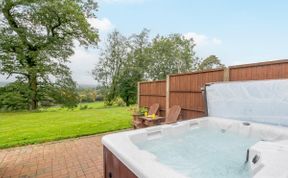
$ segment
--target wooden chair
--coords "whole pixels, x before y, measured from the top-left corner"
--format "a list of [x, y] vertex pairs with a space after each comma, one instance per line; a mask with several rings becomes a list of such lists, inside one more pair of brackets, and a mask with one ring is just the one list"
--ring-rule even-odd
[[171, 107], [168, 112], [166, 119], [164, 118], [166, 117], [157, 117], [154, 119], [144, 119], [143, 118], [144, 122], [142, 122], [142, 127], [146, 127], [158, 125], [163, 124], [169, 124], [177, 122], [178, 119], [181, 115], [181, 107], [177, 105], [176, 105], [172, 107]]
[[151, 105], [148, 112], [148, 115], [153, 115], [153, 114], [157, 115], [159, 113], [159, 109], [160, 105], [158, 103], [154, 103], [156, 104]]
[[[158, 103], [154, 103], [154, 104], [150, 106], [148, 111], [148, 115], [153, 115], [153, 114], [157, 115], [159, 113], [159, 109], [160, 105]], [[142, 120], [139, 116], [137, 119], [133, 120], [134, 129], [135, 128], [141, 128], [145, 127], [143, 119]]]
[[165, 124], [169, 124], [177, 122], [177, 120], [181, 112], [181, 107], [179, 105], [175, 105], [171, 107], [168, 112], [167, 116], [165, 120]]

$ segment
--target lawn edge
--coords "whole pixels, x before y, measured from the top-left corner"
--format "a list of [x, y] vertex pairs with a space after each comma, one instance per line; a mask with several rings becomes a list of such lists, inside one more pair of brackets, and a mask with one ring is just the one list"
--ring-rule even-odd
[[45, 140], [33, 143], [29, 143], [25, 144], [26, 143], [20, 144], [16, 144], [11, 146], [3, 147], [0, 146], [0, 151], [18, 149], [22, 147], [33, 146], [42, 145], [46, 145], [55, 144], [64, 141], [75, 140], [83, 138], [87, 138], [97, 136], [101, 136], [114, 133], [122, 132], [126, 131], [133, 130], [132, 125], [130, 128], [126, 128], [118, 130], [105, 131], [97, 133], [86, 134], [75, 136], [61, 138], [48, 140], [45, 141]]

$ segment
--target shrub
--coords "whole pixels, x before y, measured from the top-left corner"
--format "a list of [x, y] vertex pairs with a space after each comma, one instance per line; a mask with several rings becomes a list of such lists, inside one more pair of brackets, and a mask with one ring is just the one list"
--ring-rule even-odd
[[122, 98], [118, 97], [114, 100], [113, 104], [117, 106], [121, 106], [120, 107], [126, 106], [126, 104], [123, 100]]
[[80, 109], [79, 107], [80, 110], [84, 110], [88, 109], [88, 105], [80, 105]]
[[26, 84], [23, 84], [19, 82], [13, 82], [15, 83], [11, 83], [3, 87], [0, 87], [0, 109], [3, 110], [11, 111], [16, 110], [23, 110], [28, 109], [29, 105], [29, 96], [30, 93], [28, 92], [30, 91]]
[[140, 107], [139, 109], [138, 105], [134, 105], [129, 107], [129, 111], [133, 114], [137, 114], [144, 115], [145, 112], [148, 112], [148, 109], [144, 107]]
[[96, 96], [95, 101], [103, 101], [104, 99], [105, 98], [101, 95], [97, 95], [99, 96]]

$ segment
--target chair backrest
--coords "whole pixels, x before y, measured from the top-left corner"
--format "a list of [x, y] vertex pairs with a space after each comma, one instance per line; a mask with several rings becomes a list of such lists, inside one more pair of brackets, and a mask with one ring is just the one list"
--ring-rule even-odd
[[175, 105], [173, 106], [169, 109], [168, 114], [165, 120], [165, 123], [168, 124], [177, 122], [177, 120], [179, 116], [181, 111], [181, 107], [179, 105]]
[[152, 105], [151, 105], [149, 109], [148, 114], [149, 115], [157, 114], [157, 113], [159, 109], [159, 105], [160, 104], [156, 103]]

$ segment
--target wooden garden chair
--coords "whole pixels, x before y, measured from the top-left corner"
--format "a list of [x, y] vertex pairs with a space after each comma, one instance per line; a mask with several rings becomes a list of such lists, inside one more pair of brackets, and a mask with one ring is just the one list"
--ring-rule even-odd
[[[154, 104], [150, 106], [148, 111], [148, 115], [153, 115], [153, 114], [157, 115], [159, 113], [159, 109], [160, 105], [158, 103], [154, 103]], [[142, 117], [141, 117], [137, 118], [137, 119], [133, 121], [134, 127], [135, 128], [140, 128], [144, 127], [143, 122], [144, 122]]]
[[176, 106], [171, 107], [168, 112], [166, 119], [164, 118], [166, 117], [161, 117], [157, 116], [157, 117], [153, 119], [144, 117], [142, 118], [143, 120], [142, 125], [143, 123], [143, 127], [147, 127], [151, 126], [160, 125], [164, 120], [164, 124], [169, 124], [177, 122], [178, 119], [181, 113], [181, 107], [178, 105], [174, 105]]
[[181, 111], [181, 107], [179, 105], [175, 105], [171, 107], [168, 112], [167, 116], [165, 120], [165, 124], [169, 124], [177, 122], [178, 118], [180, 115]]
[[160, 105], [158, 103], [154, 103], [156, 104], [151, 105], [148, 112], [148, 115], [153, 115], [153, 114], [157, 115], [159, 113], [159, 109]]

